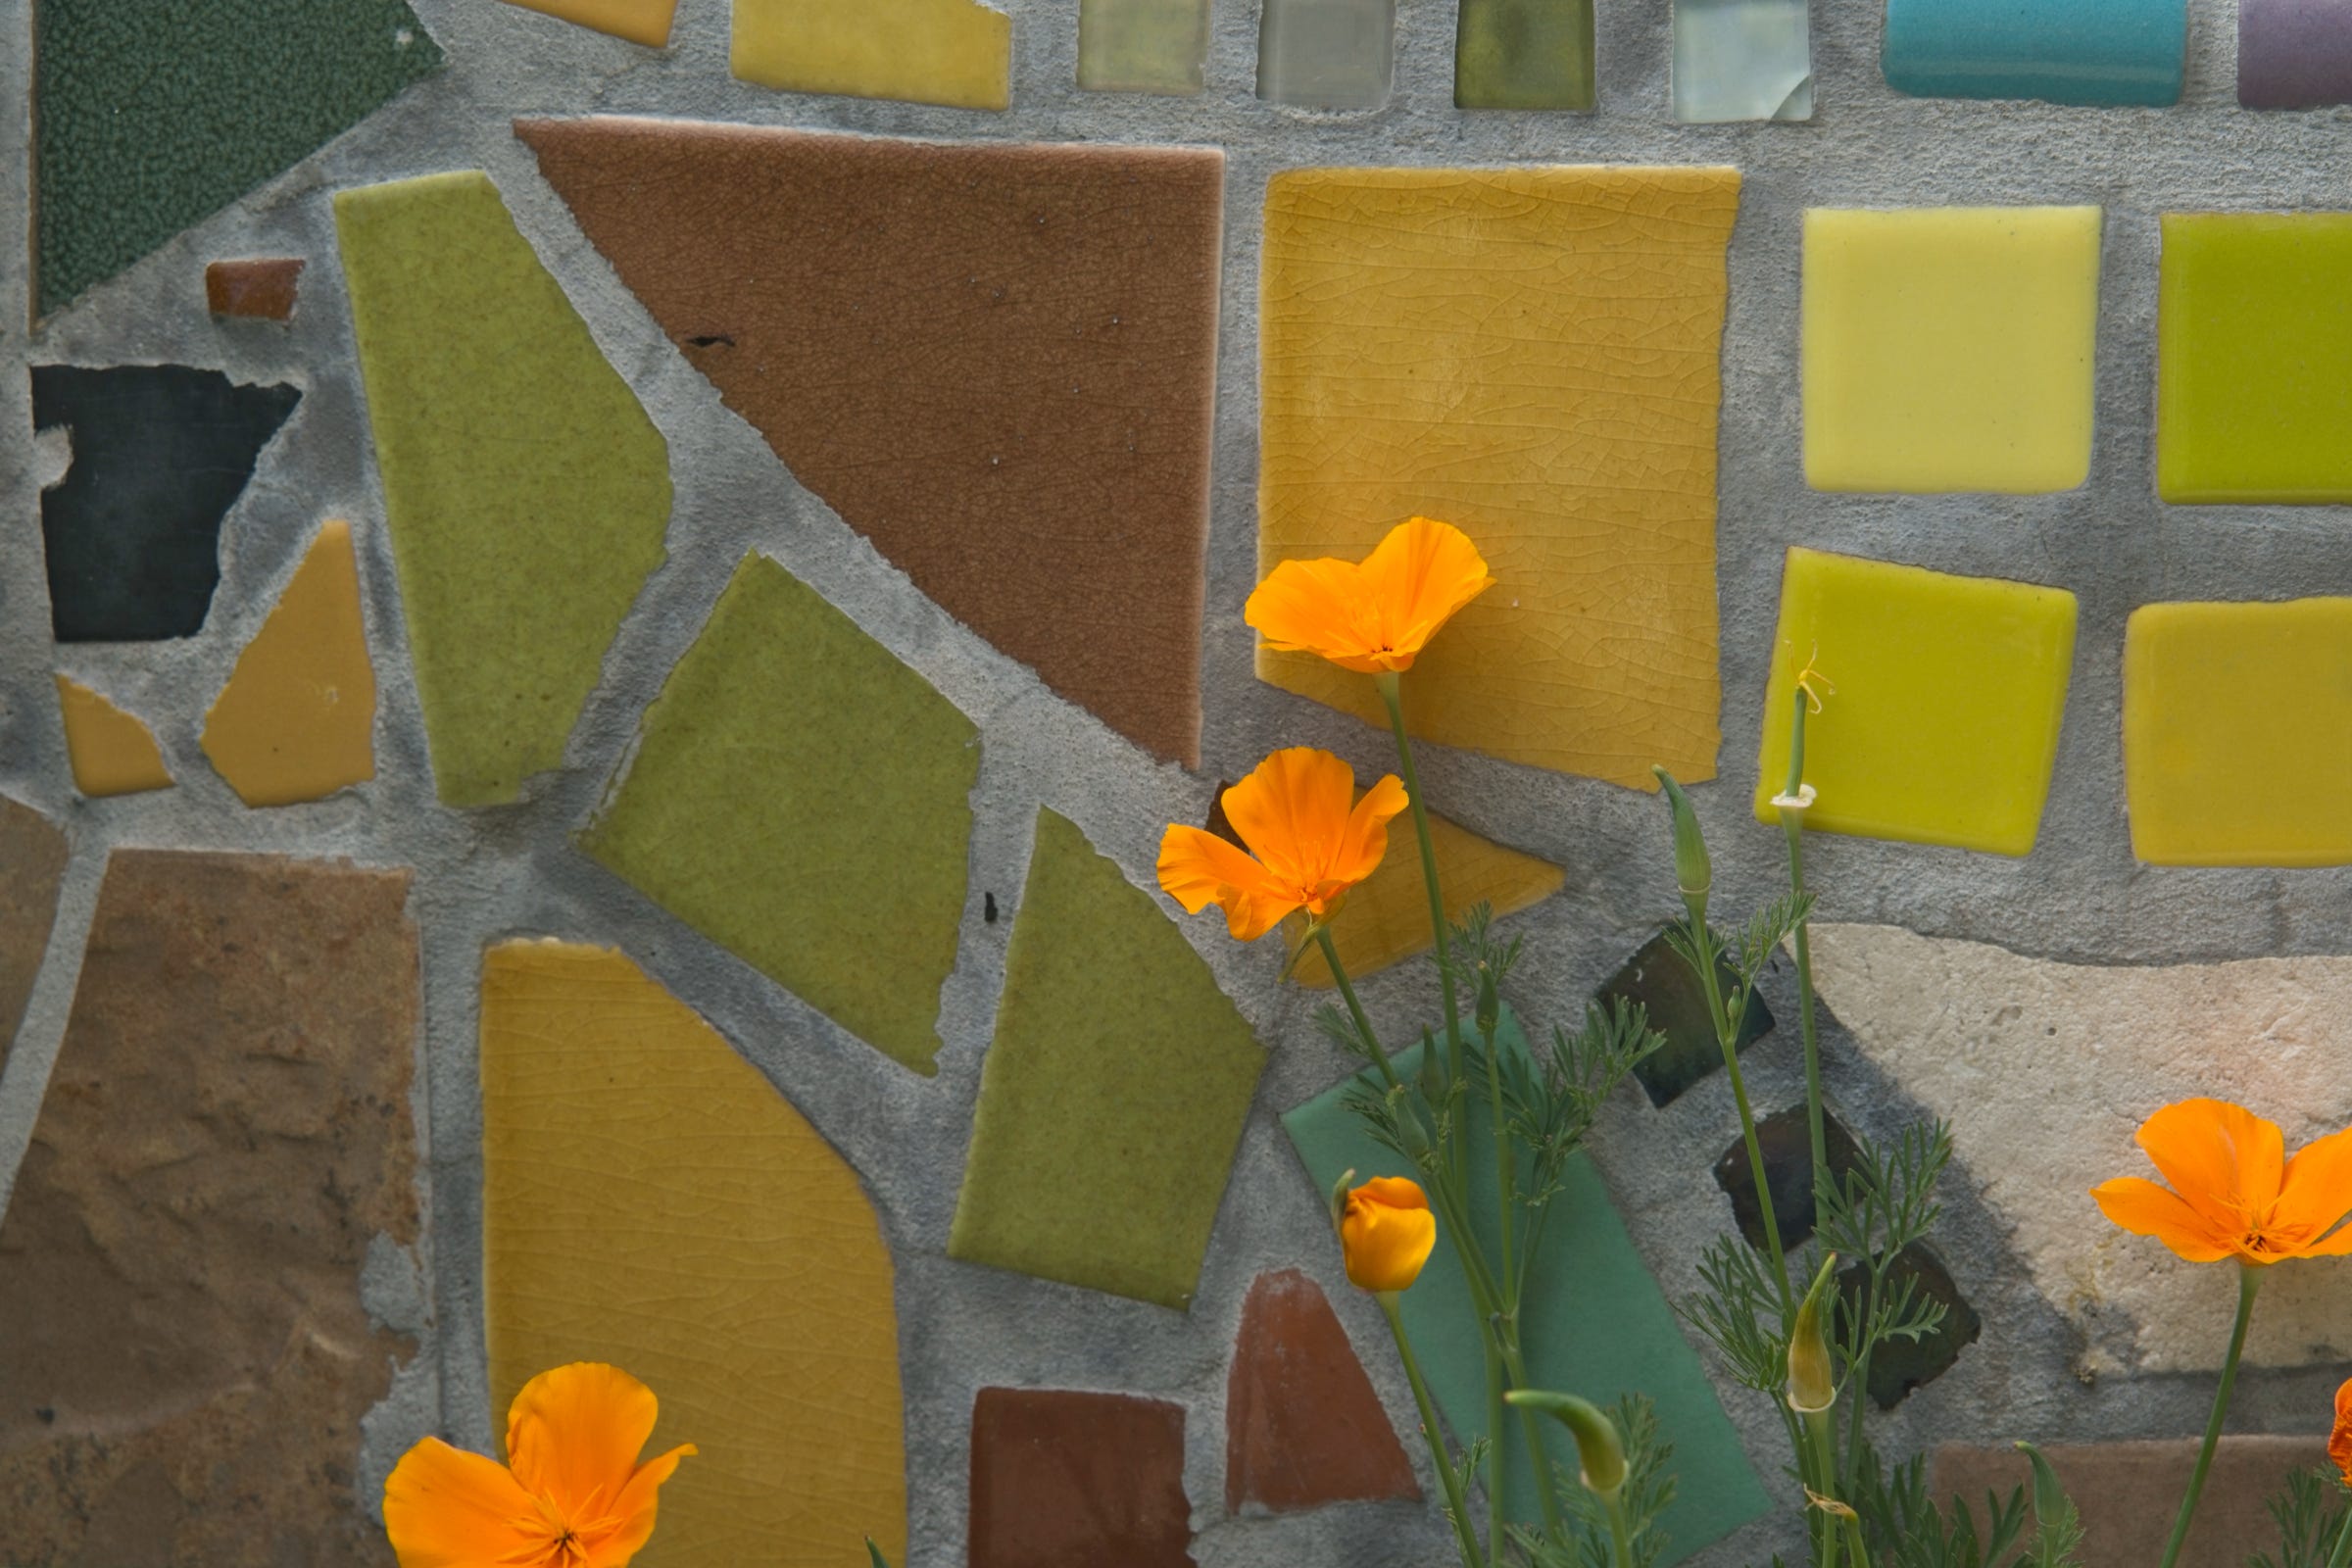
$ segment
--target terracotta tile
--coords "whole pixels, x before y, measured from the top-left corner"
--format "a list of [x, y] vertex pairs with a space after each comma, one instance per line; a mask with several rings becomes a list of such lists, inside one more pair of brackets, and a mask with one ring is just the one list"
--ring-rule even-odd
[[64, 833], [40, 811], [0, 795], [0, 1066], [4, 1066], [46, 952], [70, 849]]
[[205, 273], [209, 313], [217, 317], [231, 317], [288, 322], [297, 307], [300, 278], [307, 263], [301, 258], [220, 260], [209, 264]]
[[1461, 109], [1589, 111], [1595, 107], [1593, 0], [1461, 0], [1457, 25], [1454, 84], [1454, 104]]
[[0, 1497], [6, 1497], [12, 1561], [244, 1564], [276, 1561], [391, 1565], [391, 1552], [354, 1492], [363, 1417], [385, 1396], [409, 1343], [372, 1325], [360, 1298], [360, 1270], [375, 1237], [413, 1244], [418, 1224], [410, 1096], [418, 1026], [416, 932], [406, 914], [409, 874], [251, 856], [117, 851], [105, 874], [68, 1027], [0, 1237]]
[[680, 1568], [837, 1568], [865, 1561], [859, 1539], [870, 1534], [896, 1564], [906, 1560], [906, 1466], [892, 1258], [858, 1176], [769, 1083], [704, 1021], [616, 951], [548, 941], [514, 941], [484, 955], [481, 1028], [484, 1294], [492, 1408], [502, 1412], [529, 1376], [579, 1359], [610, 1361], [648, 1382], [662, 1401], [654, 1445], [700, 1446], [661, 1493], [661, 1558]]
[[292, 385], [239, 385], [219, 371], [176, 366], [134, 366], [96, 369], [40, 365], [30, 370], [34, 428], [67, 430], [74, 457], [64, 479], [41, 493], [41, 519], [54, 635], [59, 642], [128, 642], [192, 637], [202, 628], [220, 577], [219, 539], [224, 517], [251, 480], [259, 455], [293, 412], [301, 395]]
[[573, 721], [601, 676], [604, 655], [644, 580], [662, 562], [671, 499], [666, 444], [520, 232], [486, 174], [467, 171], [349, 190], [335, 196], [336, 220], [409, 639], [438, 795], [448, 805], [480, 806], [515, 801], [526, 776], [561, 766]]
[[1361, 110], [1380, 108], [1389, 101], [1394, 87], [1396, 0], [1266, 0], [1261, 9], [1256, 90], [1262, 101], [1311, 109]]
[[972, 1436], [968, 1568], [1193, 1568], [1189, 1504], [1183, 1490], [1185, 1410], [1177, 1404], [1110, 1394], [983, 1388], [974, 1401]]
[[652, 48], [667, 46], [677, 0], [509, 0], [514, 4]]
[[247, 806], [276, 806], [316, 800], [374, 777], [372, 738], [376, 692], [360, 605], [360, 587], [348, 523], [337, 520], [324, 523], [267, 621], [241, 655], [229, 680], [208, 713], [201, 745], [212, 761]]
[[[1620, 1001], [1642, 1006], [1648, 1027], [1663, 1036], [1663, 1044], [1634, 1069], [1653, 1106], [1662, 1107], [1723, 1066], [1723, 1054], [1700, 978], [1661, 932], [1639, 950], [1595, 995], [1594, 1001], [1605, 1008]], [[1735, 1047], [1741, 1052], [1772, 1030], [1776, 1021], [1761, 994], [1751, 995]], [[1736, 986], [1736, 976], [1727, 959], [1719, 964], [1718, 978], [1726, 993]]]
[[[1793, 1249], [1813, 1236], [1817, 1217], [1813, 1185], [1812, 1144], [1806, 1108], [1800, 1103], [1758, 1121], [1757, 1133], [1777, 1223], [1785, 1246]], [[1768, 1242], [1744, 1137], [1735, 1135], [1713, 1166], [1715, 1183], [1730, 1198], [1738, 1226], [1749, 1245], [1762, 1250]], [[1835, 1115], [1824, 1114], [1827, 1163], [1835, 1181], [1857, 1167], [1861, 1153], [1850, 1133]]]
[[1338, 1501], [1420, 1497], [1415, 1472], [1346, 1334], [1320, 1288], [1302, 1272], [1287, 1270], [1259, 1275], [1245, 1304], [1227, 1386], [1226, 1510], [1232, 1514], [1250, 1507], [1278, 1513], [1310, 1509]]
[[[1389, 852], [1374, 875], [1351, 891], [1330, 929], [1342, 962], [1352, 981], [1428, 951], [1434, 946], [1426, 880], [1410, 821], [1401, 818], [1392, 826]], [[1432, 813], [1432, 840], [1450, 917], [1457, 920], [1473, 906], [1487, 903], [1497, 919], [1535, 906], [1558, 892], [1566, 879], [1564, 868], [1495, 843]], [[1318, 950], [1309, 950], [1293, 972], [1299, 984], [1328, 989], [1334, 985], [1328, 964]], [[1304, 933], [1303, 919], [1296, 916], [1284, 926], [1294, 948]]]
[[1196, 763], [1200, 724], [1199, 664], [1217, 318], [1223, 158], [1210, 150], [926, 144], [693, 123], [594, 120], [516, 124], [587, 234], [693, 364], [804, 482], [941, 605], [1072, 701], [1157, 757]]
[[1002, 111], [1009, 102], [1011, 23], [1008, 14], [971, 0], [734, 0], [731, 71], [739, 78], [781, 90], [901, 100]]
[[61, 674], [54, 676], [71, 765], [76, 789], [85, 797], [100, 798], [170, 788], [174, 783], [149, 726], [97, 692]]

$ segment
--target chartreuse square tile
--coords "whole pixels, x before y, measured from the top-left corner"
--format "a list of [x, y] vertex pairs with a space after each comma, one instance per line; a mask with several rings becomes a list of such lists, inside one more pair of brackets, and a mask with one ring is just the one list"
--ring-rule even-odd
[[899, 100], [985, 110], [1005, 110], [1009, 100], [1011, 21], [1005, 12], [969, 0], [733, 0], [731, 71], [738, 78], [780, 90]]
[[2076, 488], [2088, 477], [2093, 422], [2093, 370], [2102, 219], [2097, 207], [1811, 210], [1805, 216], [1802, 305], [1804, 446], [1807, 480], [1815, 489], [1842, 491], [2035, 493]]
[[2077, 621], [2077, 600], [2065, 590], [1932, 571], [1798, 548], [1788, 553], [1776, 644], [1764, 709], [1756, 814], [1766, 823], [1779, 820], [1772, 801], [1788, 782], [1790, 720], [1799, 677], [1809, 663], [1836, 689], [1808, 723], [1804, 780], [1818, 792], [1806, 825], [1835, 832], [2024, 856], [2033, 848], [2048, 791], [2069, 682]]
[[2162, 499], [2179, 503], [2332, 503], [2352, 501], [2352, 214], [2166, 214], [2160, 273], [2157, 465]]
[[1460, 109], [1590, 111], [1595, 107], [1593, 0], [1461, 0], [1458, 14], [1455, 64], [1455, 105]]
[[2082, 106], [2161, 106], [2177, 103], [2181, 95], [2187, 25], [2186, 0], [1886, 0], [1882, 64], [1886, 82], [1900, 92], [1929, 97], [2040, 100]]
[[2352, 771], [2344, 767], [2344, 737], [2352, 732], [2352, 598], [2317, 598], [2284, 603], [2169, 603], [2142, 607], [2128, 621], [2124, 660], [2123, 717], [2127, 797], [2134, 853], [2140, 859], [2160, 864], [2309, 866], [2352, 863]]
[[[1661, 1525], [1670, 1543], [1659, 1562], [1670, 1565], [1704, 1549], [1768, 1511], [1769, 1499], [1674, 1309], [1639, 1254], [1599, 1172], [1581, 1152], [1571, 1158], [1526, 1291], [1545, 1307], [1522, 1325], [1530, 1377], [1534, 1386], [1571, 1391], [1603, 1404], [1631, 1392], [1651, 1397], [1681, 1484]], [[1436, 1250], [1416, 1284], [1398, 1298], [1405, 1325], [1442, 1413], [1460, 1444], [1486, 1435], [1483, 1363], [1473, 1309], [1456, 1253], [1442, 1229]], [[1378, 1083], [1368, 1068], [1283, 1115], [1283, 1123], [1318, 1194], [1326, 1193], [1350, 1168], [1358, 1178], [1412, 1174], [1409, 1162], [1372, 1139], [1347, 1099]], [[1534, 1472], [1515, 1423], [1505, 1423], [1502, 1436], [1507, 1464], [1506, 1493], [1517, 1523], [1540, 1523]], [[1490, 1250], [1497, 1244], [1488, 1229], [1497, 1205], [1492, 1162], [1473, 1160], [1468, 1197], [1473, 1221]], [[1489, 1113], [1474, 1094], [1464, 1134], [1473, 1150], [1491, 1140]], [[1526, 1053], [1524, 1033], [1506, 1009], [1497, 1031], [1505, 1052]], [[1546, 1437], [1548, 1458], [1575, 1467], [1574, 1447], [1556, 1426]], [[1414, 1045], [1392, 1058], [1408, 1082], [1420, 1071], [1421, 1048]]]

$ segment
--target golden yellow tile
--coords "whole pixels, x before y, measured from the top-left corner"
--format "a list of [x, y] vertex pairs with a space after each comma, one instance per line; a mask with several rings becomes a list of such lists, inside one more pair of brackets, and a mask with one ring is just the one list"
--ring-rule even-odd
[[[1715, 535], [1719, 352], [1726, 298], [1725, 252], [1738, 208], [1740, 176], [1732, 169], [1515, 168], [1498, 170], [1307, 170], [1276, 174], [1268, 185], [1261, 305], [1260, 576], [1287, 558], [1362, 557], [1396, 522], [1419, 514], [1460, 526], [1486, 553], [1498, 583], [1451, 623], [1404, 680], [1413, 733], [1513, 760], [1646, 788], [1659, 761], [1693, 779], [1712, 777], [1720, 735]], [[1376, 722], [1385, 722], [1368, 678], [1260, 648], [1260, 678]]]
[[666, 47], [677, 0], [508, 0], [513, 4], [652, 48]]
[[72, 770], [77, 790], [86, 797], [107, 797], [170, 788], [174, 783], [149, 726], [93, 690], [61, 674], [55, 676]]
[[[1430, 908], [1417, 842], [1408, 816], [1392, 823], [1388, 853], [1373, 876], [1349, 892], [1330, 930], [1351, 981], [1432, 949]], [[1566, 876], [1563, 868], [1497, 844], [1436, 815], [1431, 816], [1432, 839], [1449, 917], [1458, 920], [1474, 904], [1488, 903], [1497, 918], [1531, 906], [1560, 890]], [[1333, 986], [1329, 967], [1318, 950], [1309, 949], [1293, 973], [1301, 984], [1322, 988]], [[1304, 929], [1299, 917], [1285, 923], [1289, 941], [1295, 948]]]
[[2144, 606], [2129, 617], [2124, 658], [2123, 719], [2127, 796], [2134, 854], [2159, 864], [2306, 866], [2352, 863], [2352, 773], [2345, 768], [2343, 735], [2352, 732], [2352, 598], [2320, 598], [2283, 603], [2175, 603]]
[[869, 1535], [899, 1563], [906, 1541], [903, 1416], [891, 1257], [858, 1176], [774, 1088], [705, 1022], [616, 951], [546, 941], [511, 941], [485, 954], [481, 1026], [484, 1288], [491, 1394], [498, 1412], [536, 1371], [583, 1358], [611, 1362], [645, 1380], [662, 1400], [650, 1452], [690, 1441], [701, 1448], [663, 1489], [655, 1553], [669, 1568], [846, 1568], [866, 1561], [860, 1539]]
[[348, 523], [335, 519], [323, 525], [264, 626], [240, 656], [230, 679], [208, 713], [201, 745], [216, 767], [248, 807], [277, 806], [316, 800], [374, 777], [372, 734], [376, 693], [361, 609], [357, 566]]
[[971, 0], [734, 0], [731, 70], [738, 78], [780, 90], [900, 100], [1004, 111], [1009, 102], [1010, 16]]

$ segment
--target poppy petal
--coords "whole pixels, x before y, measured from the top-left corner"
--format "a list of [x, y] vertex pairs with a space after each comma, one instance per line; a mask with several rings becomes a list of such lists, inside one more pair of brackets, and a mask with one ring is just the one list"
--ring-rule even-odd
[[1353, 770], [1339, 757], [1315, 748], [1298, 747], [1270, 753], [1250, 775], [1227, 790], [1221, 801], [1228, 821], [1261, 863], [1286, 890], [1310, 888], [1330, 877], [1354, 799]]
[[2183, 1259], [2198, 1262], [2217, 1261], [2234, 1254], [2232, 1243], [2219, 1239], [2213, 1223], [2175, 1192], [2141, 1178], [2120, 1178], [2099, 1185], [2091, 1194], [2108, 1219], [2132, 1234], [2157, 1238]]
[[2284, 1144], [2279, 1127], [2235, 1104], [2210, 1099], [2191, 1099], [2163, 1107], [2143, 1123], [2135, 1139], [2177, 1193], [2223, 1232], [2239, 1232], [2277, 1200], [2284, 1172]]
[[2272, 1219], [2273, 1227], [2290, 1239], [2318, 1239], [2352, 1213], [2352, 1128], [2314, 1141], [2298, 1152], [2287, 1165]]
[[2335, 1406], [2335, 1420], [2328, 1450], [2330, 1459], [2342, 1474], [2347, 1486], [2352, 1486], [2352, 1380], [2348, 1380], [2337, 1392]]
[[1245, 621], [1259, 632], [1267, 648], [1277, 651], [1312, 653], [1359, 672], [1376, 672], [1390, 666], [1379, 661], [1376, 629], [1362, 621], [1364, 595], [1360, 566], [1348, 561], [1328, 558], [1310, 561], [1288, 561], [1280, 563], [1250, 597], [1245, 606]]
[[1386, 775], [1357, 801], [1346, 823], [1341, 846], [1329, 869], [1330, 876], [1350, 886], [1370, 878], [1387, 854], [1390, 821], [1410, 808], [1409, 796], [1396, 776]]
[[1364, 591], [1380, 616], [1384, 645], [1403, 658], [1395, 667], [1405, 668], [1448, 619], [1494, 582], [1481, 554], [1465, 534], [1449, 524], [1416, 516], [1392, 530], [1361, 565]]
[[1400, 1177], [1375, 1177], [1353, 1190], [1353, 1195], [1364, 1196], [1388, 1207], [1425, 1209], [1429, 1206], [1425, 1192], [1415, 1181]]
[[612, 1533], [600, 1540], [590, 1553], [585, 1568], [623, 1568], [651, 1536], [657, 1520], [659, 1488], [670, 1477], [683, 1457], [699, 1453], [695, 1445], [683, 1445], [637, 1467], [611, 1509], [611, 1516], [617, 1521]]
[[425, 1438], [404, 1455], [386, 1481], [383, 1502], [385, 1526], [400, 1568], [475, 1568], [510, 1560], [536, 1543], [544, 1544], [544, 1532], [526, 1533], [523, 1526], [540, 1518], [534, 1501], [509, 1470], [488, 1457], [456, 1448], [436, 1438]]
[[2302, 1245], [2294, 1255], [2311, 1258], [2352, 1255], [2352, 1225], [2347, 1225], [2324, 1239]]
[[1234, 939], [1254, 942], [1298, 905], [1288, 900], [1262, 864], [1221, 837], [1186, 824], [1172, 824], [1164, 831], [1156, 867], [1160, 887], [1190, 913], [1198, 914], [1213, 903], [1225, 910]]
[[525, 1384], [511, 1407], [508, 1440], [511, 1466], [524, 1490], [548, 1496], [568, 1512], [609, 1505], [629, 1480], [658, 1418], [658, 1399], [646, 1385], [614, 1366], [582, 1362], [546, 1371]]

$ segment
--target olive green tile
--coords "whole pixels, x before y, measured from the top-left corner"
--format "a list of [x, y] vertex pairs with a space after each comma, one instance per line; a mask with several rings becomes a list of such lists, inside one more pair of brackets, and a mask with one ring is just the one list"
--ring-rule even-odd
[[1461, 0], [1457, 28], [1454, 102], [1462, 109], [1591, 111], [1595, 105], [1593, 0]]

